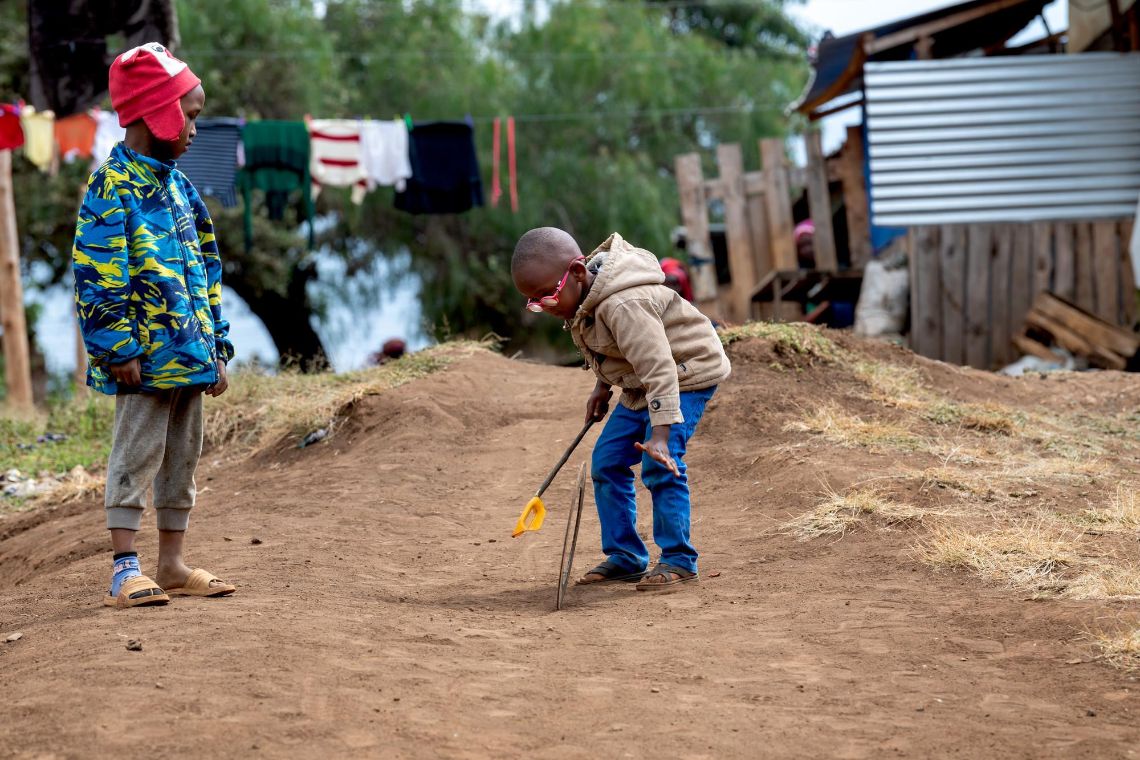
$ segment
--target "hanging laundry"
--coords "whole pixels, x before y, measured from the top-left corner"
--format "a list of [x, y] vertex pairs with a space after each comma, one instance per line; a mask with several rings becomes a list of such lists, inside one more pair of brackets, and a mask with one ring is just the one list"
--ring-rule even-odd
[[248, 122], [241, 131], [246, 164], [238, 174], [238, 185], [242, 192], [245, 206], [245, 230], [247, 247], [252, 246], [252, 196], [255, 189], [265, 193], [269, 216], [273, 220], [282, 220], [292, 194], [300, 190], [301, 200], [300, 217], [309, 222], [309, 243], [313, 243], [312, 215], [313, 209], [310, 191], [310, 143], [308, 130], [303, 122], [271, 121]]
[[242, 132], [242, 120], [233, 118], [219, 118], [205, 119], [199, 118], [196, 123], [197, 132], [192, 145], [177, 163], [177, 167], [190, 181], [201, 195], [215, 197], [226, 209], [238, 206], [236, 183]]
[[517, 213], [519, 209], [519, 201], [517, 183], [516, 156], [515, 145], [515, 124], [514, 117], [508, 117], [507, 124], [507, 133], [509, 176], [509, 185], [512, 213]]
[[78, 158], [91, 158], [95, 141], [97, 126], [97, 120], [87, 112], [75, 114], [55, 121], [55, 138], [61, 157], [69, 163], [73, 162]]
[[0, 104], [0, 150], [11, 150], [22, 146], [25, 140], [19, 116], [20, 107], [10, 104]]
[[361, 203], [368, 188], [367, 176], [362, 163], [361, 134], [361, 122], [357, 120], [335, 119], [313, 119], [309, 121], [310, 147], [311, 151], [310, 166], [313, 199], [318, 196], [323, 185], [334, 187], [352, 187], [352, 200], [356, 205]]
[[126, 129], [120, 126], [117, 112], [101, 110], [93, 112], [96, 123], [95, 137], [92, 152], [92, 171], [94, 171], [106, 161], [115, 145], [125, 139]]
[[395, 195], [395, 207], [413, 214], [432, 214], [461, 213], [473, 207], [483, 205], [483, 192], [478, 163], [475, 151], [473, 125], [465, 122], [433, 122], [414, 125], [409, 134], [410, 153], [413, 176], [408, 180], [406, 190]]
[[58, 117], [66, 117], [97, 105], [107, 93], [109, 56], [106, 39], [110, 35], [124, 34], [126, 50], [150, 41], [176, 46], [178, 41], [177, 18], [173, 0], [54, 0], [54, 2], [28, 2], [28, 41], [30, 57], [31, 101], [38, 109], [52, 109]]
[[38, 168], [42, 171], [47, 171], [51, 168], [55, 154], [54, 115], [51, 111], [37, 112], [32, 106], [26, 106], [21, 109], [20, 119], [25, 139], [24, 151], [27, 158]]
[[408, 127], [403, 118], [391, 121], [365, 121], [362, 127], [361, 138], [362, 162], [367, 179], [371, 185], [394, 186], [398, 192], [405, 190], [407, 180], [413, 175], [409, 155]]

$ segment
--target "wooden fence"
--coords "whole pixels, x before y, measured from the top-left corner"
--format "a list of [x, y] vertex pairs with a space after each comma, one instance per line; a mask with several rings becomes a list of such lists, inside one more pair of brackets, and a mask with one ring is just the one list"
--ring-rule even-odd
[[[794, 238], [793, 197], [806, 188], [811, 216], [815, 225], [814, 249], [817, 270], [834, 273], [838, 268], [829, 184], [832, 179], [843, 180], [852, 265], [859, 268], [870, 256], [869, 220], [863, 171], [862, 132], [856, 127], [849, 131], [847, 145], [837, 159], [825, 160], [818, 131], [805, 135], [808, 164], [803, 168], [789, 166], [784, 139], [776, 138], [759, 140], [762, 170], [745, 172], [740, 144], [722, 144], [717, 147], [718, 178], [705, 180], [697, 152], [676, 156], [675, 164], [682, 216], [693, 273], [695, 301], [707, 314], [740, 323], [755, 316], [752, 296], [759, 282], [772, 272], [798, 270]], [[709, 203], [722, 201], [731, 285], [718, 287], [709, 232]]]
[[907, 239], [911, 285], [911, 347], [923, 356], [987, 370], [1009, 363], [1020, 355], [1012, 346], [1012, 338], [1021, 332], [1028, 311], [1038, 293], [1050, 290], [1114, 325], [1131, 326], [1135, 316], [1135, 289], [1129, 249], [1132, 219], [1076, 223], [1068, 222], [983, 225], [954, 225], [910, 228]]

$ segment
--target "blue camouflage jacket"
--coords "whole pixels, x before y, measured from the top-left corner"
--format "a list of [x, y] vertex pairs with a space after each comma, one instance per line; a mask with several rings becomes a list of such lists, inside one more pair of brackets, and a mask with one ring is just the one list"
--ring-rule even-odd
[[140, 358], [143, 391], [213, 385], [218, 380], [217, 359], [228, 362], [234, 354], [221, 308], [221, 262], [209, 213], [199, 194], [175, 165], [138, 154], [119, 142], [108, 159], [91, 176], [78, 219], [73, 258], [79, 319], [89, 358], [88, 385], [110, 395], [119, 391], [108, 366]]

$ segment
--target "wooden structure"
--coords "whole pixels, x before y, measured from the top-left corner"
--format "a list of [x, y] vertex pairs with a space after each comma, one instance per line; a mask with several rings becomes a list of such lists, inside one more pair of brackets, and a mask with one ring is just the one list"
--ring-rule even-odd
[[1038, 294], [1025, 320], [1025, 329], [1013, 337], [1013, 343], [1022, 353], [1053, 361], [1057, 359], [1048, 346], [1054, 345], [1085, 359], [1093, 366], [1115, 370], [1140, 369], [1140, 334], [1112, 324], [1049, 292]]
[[33, 404], [29, 342], [25, 315], [12, 180], [12, 150], [0, 150], [0, 322], [3, 328], [3, 343], [8, 404], [16, 410], [29, 411]]
[[[745, 172], [740, 144], [725, 144], [717, 147], [718, 178], [704, 179], [699, 153], [689, 153], [676, 157], [676, 173], [697, 305], [712, 317], [739, 323], [760, 316], [758, 301], [782, 302], [808, 279], [815, 285], [840, 275], [832, 217], [830, 182], [842, 180], [853, 269], [859, 269], [871, 255], [869, 214], [863, 172], [863, 148], [860, 130], [849, 131], [848, 144], [836, 158], [825, 160], [818, 131], [805, 135], [807, 167], [793, 167], [789, 163], [783, 138], [771, 138], [758, 141], [763, 169]], [[800, 271], [794, 238], [793, 196], [806, 188], [811, 217], [815, 225], [814, 247], [816, 270]], [[722, 202], [731, 284], [718, 287], [713, 261], [709, 225], [709, 207], [711, 202]], [[789, 316], [777, 304], [771, 317]]]
[[1031, 306], [1042, 292], [1052, 292], [1112, 325], [1130, 327], [1135, 319], [1134, 281], [1129, 250], [1132, 219], [1078, 223], [1068, 222], [912, 227], [907, 235], [911, 285], [911, 347], [923, 356], [988, 370], [1011, 362], [1022, 353], [1014, 340], [1023, 330]]

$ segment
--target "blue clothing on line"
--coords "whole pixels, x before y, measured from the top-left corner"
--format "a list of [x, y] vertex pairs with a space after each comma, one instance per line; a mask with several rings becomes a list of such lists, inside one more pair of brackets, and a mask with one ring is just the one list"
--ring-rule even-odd
[[680, 407], [684, 422], [671, 425], [669, 442], [670, 453], [682, 474], [678, 477], [662, 464], [635, 448], [634, 443], [647, 441], [652, 433], [648, 409], [632, 410], [621, 404], [616, 405], [593, 450], [591, 465], [596, 504], [601, 525], [603, 551], [611, 562], [631, 573], [646, 570], [650, 557], [648, 549], [637, 532], [634, 475], [631, 468], [640, 460], [642, 481], [653, 496], [653, 539], [661, 551], [660, 561], [693, 572], [697, 571], [697, 552], [690, 542], [690, 494], [684, 457], [688, 443], [716, 389], [710, 388], [680, 393]]

